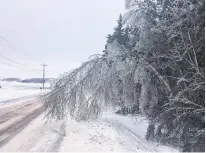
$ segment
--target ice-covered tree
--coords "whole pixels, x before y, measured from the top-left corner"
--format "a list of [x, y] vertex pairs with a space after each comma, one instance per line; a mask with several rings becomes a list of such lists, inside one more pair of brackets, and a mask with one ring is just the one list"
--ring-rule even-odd
[[77, 120], [85, 120], [97, 118], [105, 108], [119, 106], [129, 108], [136, 106], [150, 121], [148, 129], [147, 138], [158, 141], [171, 144], [181, 148], [185, 151], [204, 151], [205, 127], [205, 100], [205, 67], [204, 62], [205, 58], [204, 33], [205, 26], [204, 17], [204, 12], [205, 2], [202, 0], [197, 1], [191, 0], [125, 0], [126, 13], [119, 17], [117, 26], [114, 30], [113, 34], [108, 35], [106, 45], [102, 55], [95, 55], [90, 58], [78, 68], [71, 71], [62, 76], [55, 84], [51, 92], [44, 96], [44, 107], [46, 108], [48, 116], [55, 117], [60, 119], [68, 115]]

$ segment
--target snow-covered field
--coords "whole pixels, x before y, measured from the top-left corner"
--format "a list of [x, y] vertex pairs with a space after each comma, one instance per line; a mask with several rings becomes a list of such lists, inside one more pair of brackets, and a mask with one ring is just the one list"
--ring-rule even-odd
[[[36, 83], [26, 83], [14, 82], [10, 82], [0, 81], [0, 87], [1, 85], [0, 92], [0, 103], [5, 103], [11, 100], [15, 100], [16, 99], [34, 96], [42, 93], [42, 90], [39, 88], [42, 87], [42, 84]], [[50, 86], [49, 84], [45, 84], [45, 87], [49, 88]]]
[[134, 117], [128, 116], [122, 116], [109, 113], [104, 115], [96, 121], [88, 122], [79, 122], [68, 120], [69, 121], [63, 120], [59, 121], [49, 120], [46, 123], [43, 114], [31, 122], [29, 126], [27, 127], [3, 147], [0, 150], [1, 151], [27, 151], [50, 152], [57, 151], [61, 152], [78, 151], [112, 151], [123, 152], [129, 151], [140, 152], [177, 152], [177, 150], [172, 148], [155, 143], [146, 141], [144, 137], [146, 133], [147, 121], [144, 117], [138, 116]]

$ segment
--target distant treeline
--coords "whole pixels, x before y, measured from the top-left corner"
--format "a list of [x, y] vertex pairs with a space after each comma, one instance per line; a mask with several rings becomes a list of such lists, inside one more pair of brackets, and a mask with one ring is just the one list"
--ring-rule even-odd
[[[21, 80], [20, 78], [5, 78], [0, 81], [14, 82], [15, 80], [15, 82], [30, 83], [43, 83], [43, 79], [41, 78], [30, 78]], [[45, 78], [45, 82], [49, 82], [54, 79], [52, 78]]]

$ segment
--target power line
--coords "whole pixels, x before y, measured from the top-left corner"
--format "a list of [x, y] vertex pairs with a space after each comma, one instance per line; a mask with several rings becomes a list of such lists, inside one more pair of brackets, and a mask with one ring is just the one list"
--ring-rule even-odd
[[[10, 45], [11, 45], [15, 48], [13, 49], [15, 50], [9, 49], [9, 51], [17, 53], [16, 50], [19, 49], [15, 47], [11, 42], [4, 38], [5, 37], [0, 36], [0, 40], [1, 38], [2, 40]], [[17, 62], [2, 55], [0, 55], [1, 57], [15, 63], [24, 67], [29, 67], [29, 66], [21, 64], [22, 63]], [[39, 63], [45, 63], [41, 61], [36, 59], [37, 60], [32, 59], [27, 55], [24, 53], [23, 57], [24, 56], [29, 58], [33, 61], [35, 61]], [[31, 68], [36, 70], [37, 71], [42, 71], [42, 70], [30, 67]], [[51, 70], [46, 70], [52, 72], [59, 73], [59, 72]]]
[[22, 65], [22, 64], [15, 61], [6, 57], [2, 55], [0, 55], [1, 57], [15, 63], [24, 67], [24, 65]]
[[[29, 67], [29, 66], [24, 65], [9, 58], [8, 58], [0, 54], [0, 57], [4, 58], [4, 59], [8, 60], [14, 63], [15, 63], [22, 66], [22, 67]], [[32, 68], [32, 69], [35, 69], [36, 71], [41, 71], [42, 70], [36, 69], [36, 68]], [[31, 67], [30, 67], [31, 68]]]
[[[4, 56], [0, 54], [0, 58], [1, 57], [12, 62], [17, 64], [23, 67], [27, 67], [35, 70], [36, 71], [42, 71], [42, 70], [31, 67], [30, 66], [24, 65], [18, 62]], [[59, 72], [52, 70], [46, 70], [52, 72], [59, 73]]]
[[[13, 46], [15, 50], [17, 50], [18, 48], [17, 48], [9, 41], [6, 39], [4, 37], [0, 36], [0, 39], [7, 43], [8, 44]], [[36, 60], [32, 59], [33, 61], [37, 61], [38, 63], [43, 63], [42, 61], [36, 59]], [[16, 51], [9, 49], [10, 51], [18, 53]], [[27, 56], [27, 57], [30, 57], [28, 55], [25, 55], [25, 52], [23, 56]], [[19, 52], [18, 52], [19, 53]]]
[[[28, 57], [30, 60], [35, 61], [39, 63], [44, 63], [42, 61], [35, 59], [30, 58], [26, 53], [22, 53], [24, 54], [20, 56]], [[19, 52], [15, 50], [21, 50], [19, 49], [14, 46], [12, 47], [14, 47], [12, 51], [12, 49], [7, 49], [12, 52], [20, 54], [19, 53]], [[11, 46], [12, 44], [11, 43], [7, 41]], [[6, 41], [6, 40], [5, 39], [5, 41]]]
[[[23, 67], [27, 67], [31, 69], [33, 69], [33, 71], [43, 71], [39, 69], [38, 69], [25, 65], [22, 64], [18, 62], [4, 56], [0, 54], [0, 58], [1, 57], [14, 63], [19, 65]], [[52, 70], [48, 70], [46, 71], [52, 72], [59, 73], [59, 72]], [[9, 65], [12, 66], [10, 64], [6, 64], [5, 62], [5, 65]], [[19, 68], [21, 67], [17, 67], [15, 68]], [[2, 62], [2, 64], [3, 64], [3, 63]], [[14, 67], [14, 66], [13, 65], [13, 67]]]
[[[33, 71], [24, 69], [20, 67], [19, 67], [6, 63], [0, 61], [0, 67], [2, 63], [3, 64], [10, 67], [21, 69], [25, 71], [25, 70], [30, 72], [34, 72], [34, 69]], [[0, 74], [1, 76], [1, 72], [0, 70]], [[0, 68], [1, 70], [1, 66]], [[36, 71], [35, 70], [35, 72], [36, 72]]]
[[8, 40], [1, 36], [0, 35], [0, 39], [1, 39], [9, 44], [11, 44]]
[[1, 63], [8, 66], [13, 67], [12, 65], [2, 62], [0, 62]]
[[[35, 61], [39, 63], [45, 63], [41, 61], [36, 59], [31, 59], [27, 54], [23, 53], [24, 54], [20, 56], [28, 57], [30, 60]], [[20, 54], [19, 53], [19, 52], [13, 50], [16, 50], [19, 48], [12, 50], [13, 49], [9, 49], [9, 51], [16, 53]]]
[[10, 64], [6, 63], [0, 61], [0, 63], [1, 63], [8, 66], [21, 69], [26, 70], [20, 67], [17, 67]]
[[16, 68], [28, 71], [33, 71], [33, 72], [37, 70], [31, 70], [25, 69], [21, 67], [19, 67], [6, 63], [0, 61], [1, 64], [7, 65], [7, 66]]

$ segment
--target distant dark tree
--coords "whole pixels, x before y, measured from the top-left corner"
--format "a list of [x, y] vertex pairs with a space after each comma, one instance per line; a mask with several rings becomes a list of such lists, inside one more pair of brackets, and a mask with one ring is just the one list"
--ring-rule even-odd
[[120, 13], [119, 18], [117, 21], [117, 25], [118, 24], [116, 28], [115, 27], [113, 36], [116, 41], [117, 39], [117, 42], [121, 45], [123, 45], [125, 41], [124, 40], [124, 35], [123, 22], [122, 24], [123, 20], [122, 22], [123, 19], [121, 14]]

